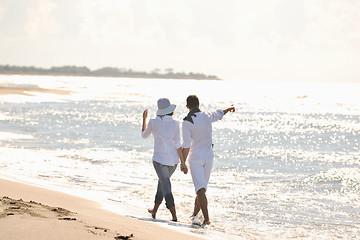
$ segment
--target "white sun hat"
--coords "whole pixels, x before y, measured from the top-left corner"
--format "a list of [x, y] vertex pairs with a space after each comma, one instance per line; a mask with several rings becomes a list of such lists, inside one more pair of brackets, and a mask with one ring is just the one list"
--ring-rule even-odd
[[158, 109], [156, 113], [159, 117], [160, 116], [166, 115], [171, 113], [175, 110], [176, 106], [176, 105], [170, 103], [169, 99], [165, 98], [160, 98], [157, 103], [158, 107]]

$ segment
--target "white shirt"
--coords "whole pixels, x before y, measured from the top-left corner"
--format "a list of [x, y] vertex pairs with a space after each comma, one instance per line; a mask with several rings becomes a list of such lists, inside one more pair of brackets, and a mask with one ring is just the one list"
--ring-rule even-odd
[[181, 147], [179, 122], [176, 121], [170, 116], [165, 115], [161, 119], [158, 115], [155, 119], [150, 119], [148, 124], [146, 130], [142, 132], [142, 138], [148, 138], [152, 134], [154, 138], [154, 151], [152, 160], [164, 165], [171, 166], [178, 164], [179, 160], [177, 149]]
[[216, 112], [209, 113], [199, 112], [195, 113], [196, 117], [192, 117], [194, 124], [188, 121], [184, 121], [182, 125], [183, 139], [183, 148], [190, 148], [189, 157], [188, 155], [189, 162], [199, 160], [208, 160], [213, 159], [212, 141], [212, 122], [219, 120], [221, 120], [225, 113], [221, 110], [217, 110]]

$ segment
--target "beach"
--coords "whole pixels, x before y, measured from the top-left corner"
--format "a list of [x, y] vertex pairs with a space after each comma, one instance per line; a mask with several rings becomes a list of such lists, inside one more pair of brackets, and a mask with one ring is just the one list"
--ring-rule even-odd
[[[95, 239], [93, 240], [112, 239], [127, 239], [148, 240], [152, 239], [163, 240], [168, 240], [170, 235], [173, 240], [199, 239], [203, 239], [201, 238], [162, 227], [152, 223], [121, 215], [102, 209], [101, 203], [59, 192], [22, 183], [0, 178], [0, 240], [22, 240], [26, 239], [47, 240], [49, 239], [56, 240], [64, 239], [69, 240]], [[0, 87], [0, 94], [5, 95], [16, 94], [28, 96], [32, 96], [31, 92], [37, 92], [64, 95], [69, 95], [71, 91], [33, 87]]]
[[186, 234], [156, 225], [155, 223], [147, 222], [113, 213], [109, 211], [103, 210], [100, 203], [59, 192], [8, 180], [0, 179], [0, 240], [22, 240], [27, 239], [46, 240], [50, 239], [55, 240], [65, 239], [69, 240], [96, 239], [100, 240], [105, 239], [130, 239], [143, 240], [150, 239], [165, 240], [170, 238], [182, 240], [191, 239], [202, 239], [195, 236]]
[[[19, 232], [14, 227], [24, 227], [22, 234], [27, 230], [36, 231], [23, 222], [15, 225], [9, 220], [28, 218], [42, 224], [55, 224], [61, 227], [77, 228], [80, 234], [92, 233], [91, 237], [136, 236], [132, 239], [149, 239], [153, 230], [159, 228], [166, 237], [184, 233], [191, 238], [243, 240], [256, 239], [360, 239], [360, 162], [359, 142], [360, 120], [360, 84], [342, 83], [259, 82], [188, 80], [131, 79], [46, 76], [0, 76], [0, 177], [29, 185], [16, 194], [12, 194], [12, 187], [5, 191], [1, 185], [2, 218], [11, 228], [0, 226], [0, 232]], [[187, 96], [195, 93], [200, 98], [200, 110], [207, 112], [234, 105], [238, 110], [213, 124], [214, 163], [207, 192], [211, 225], [204, 228], [194, 226], [191, 221], [195, 192], [190, 174], [185, 175], [177, 168], [171, 179], [177, 214], [179, 223], [169, 222], [171, 216], [163, 203], [159, 209], [157, 219], [153, 220], [147, 210], [153, 206], [158, 178], [152, 164], [153, 139], [141, 139], [141, 118], [143, 110], [148, 109], [151, 119], [155, 116], [157, 99], [167, 97], [177, 106], [173, 118], [181, 122], [188, 112], [185, 102]], [[44, 211], [38, 214], [51, 217], [51, 221], [30, 213], [22, 213], [21, 205]], [[77, 200], [60, 201], [67, 194], [87, 199], [76, 205]], [[32, 186], [44, 187], [44, 194], [36, 194]], [[13, 202], [19, 209], [13, 209], [9, 202]]]

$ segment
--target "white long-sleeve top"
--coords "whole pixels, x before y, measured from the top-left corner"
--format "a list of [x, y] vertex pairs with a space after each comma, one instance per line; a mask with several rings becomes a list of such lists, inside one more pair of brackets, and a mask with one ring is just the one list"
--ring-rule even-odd
[[213, 159], [212, 140], [212, 122], [219, 120], [221, 120], [225, 113], [221, 110], [216, 111], [211, 113], [199, 112], [195, 113], [196, 117], [192, 117], [193, 123], [188, 121], [184, 121], [182, 125], [183, 141], [183, 148], [190, 148], [190, 150], [188, 158], [189, 162], [199, 160], [207, 160]]
[[150, 119], [148, 124], [146, 130], [142, 132], [142, 138], [148, 138], [152, 134], [154, 138], [154, 149], [153, 156], [152, 160], [167, 166], [173, 166], [179, 163], [179, 159], [177, 151], [178, 148], [182, 147], [180, 137], [180, 129], [179, 122], [175, 121], [171, 116], [165, 116], [161, 117], [158, 116], [154, 119]]

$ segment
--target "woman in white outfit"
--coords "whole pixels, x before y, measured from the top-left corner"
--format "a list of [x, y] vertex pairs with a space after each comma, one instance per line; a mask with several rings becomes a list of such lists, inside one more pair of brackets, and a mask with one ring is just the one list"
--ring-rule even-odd
[[[181, 142], [180, 139], [180, 130], [179, 123], [172, 118], [173, 113], [177, 105], [170, 104], [170, 101], [166, 98], [162, 98], [157, 101], [158, 108], [156, 118], [150, 119], [147, 126], [146, 121], [149, 112], [146, 109], [143, 113], [142, 136], [143, 138], [147, 138], [152, 134], [154, 138], [154, 142], [153, 165], [157, 174], [159, 179], [158, 181], [157, 192], [155, 196], [154, 207], [148, 210], [152, 215], [155, 220], [157, 210], [165, 197], [166, 206], [170, 211], [172, 215], [172, 221], [177, 221], [174, 198], [171, 189], [170, 177], [174, 172], [180, 159], [182, 165], [185, 163], [183, 155]], [[187, 168], [182, 167], [181, 170], [185, 173], [187, 173]]]

